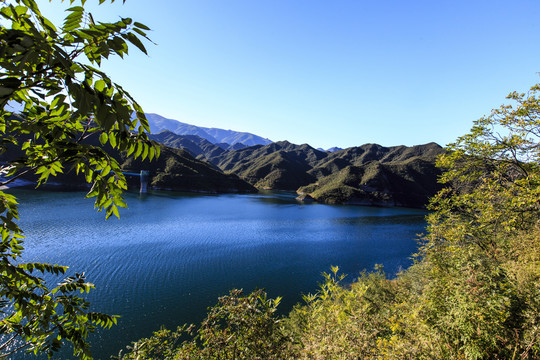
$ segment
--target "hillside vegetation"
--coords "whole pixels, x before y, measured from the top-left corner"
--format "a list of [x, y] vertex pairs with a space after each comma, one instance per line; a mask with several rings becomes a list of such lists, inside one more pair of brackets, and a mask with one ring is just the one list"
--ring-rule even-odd
[[156, 134], [150, 134], [149, 138], [157, 142], [173, 148], [180, 148], [185, 150], [195, 157], [202, 155], [204, 158], [218, 156], [227, 150], [207, 140], [196, 135], [178, 135], [168, 130], [164, 130]]
[[362, 166], [347, 165], [344, 169], [321, 178], [315, 183], [298, 188], [298, 194], [308, 194], [319, 201], [327, 203], [346, 203], [368, 205], [383, 205], [421, 207], [427, 204], [428, 198], [436, 193], [440, 188], [437, 182], [437, 178], [440, 174], [433, 161], [425, 160], [419, 157], [415, 157], [407, 160], [386, 163], [378, 161], [372, 161]]
[[320, 202], [331, 203], [350, 203], [354, 204], [422, 207], [426, 205], [429, 197], [433, 196], [441, 188], [436, 181], [441, 172], [435, 166], [436, 157], [445, 151], [435, 143], [410, 147], [403, 146], [385, 147], [375, 144], [368, 144], [331, 152], [319, 151], [306, 144], [297, 145], [284, 141], [271, 144], [249, 147], [234, 151], [226, 151], [214, 156], [207, 157], [209, 161], [224, 171], [236, 174], [240, 177], [258, 188], [296, 191], [301, 195], [308, 195]]
[[150, 180], [149, 186], [155, 189], [194, 192], [227, 193], [234, 192], [256, 192], [255, 188], [233, 174], [225, 174], [218, 169], [216, 169], [206, 162], [195, 159], [189, 152], [181, 149], [171, 148], [160, 144], [161, 150], [160, 156], [152, 161], [147, 161], [137, 160], [132, 157], [128, 157], [122, 154], [120, 162], [122, 169], [129, 170], [135, 169], [149, 171]]
[[320, 202], [331, 203], [350, 203], [355, 204], [424, 207], [432, 196], [441, 188], [436, 181], [441, 172], [435, 165], [436, 157], [444, 152], [440, 146], [434, 143], [409, 147], [404, 146], [386, 147], [375, 144], [366, 144], [361, 146], [328, 152], [315, 149], [307, 144], [297, 145], [284, 140], [270, 144], [236, 148], [227, 144], [214, 144], [196, 135], [179, 135], [169, 131], [164, 131], [150, 138], [172, 147], [185, 149], [199, 159], [206, 160], [225, 172], [237, 175], [257, 188], [278, 190], [295, 191], [303, 196], [308, 195]]
[[[284, 319], [275, 314], [280, 299], [268, 299], [260, 289], [248, 295], [236, 290], [222, 297], [199, 326], [183, 326], [174, 331], [160, 330], [153, 337], [135, 342], [120, 359], [457, 359], [539, 359], [540, 355], [540, 114], [539, 86], [534, 86], [529, 95], [513, 93], [508, 97], [515, 103], [493, 111], [491, 115], [476, 121], [470, 133], [460, 138], [438, 157], [438, 166], [445, 170], [441, 179], [446, 187], [431, 199], [427, 230], [413, 266], [389, 281], [379, 267], [372, 273], [361, 273], [354, 283], [348, 285], [336, 266], [332, 268], [317, 293], [305, 296], [305, 303], [299, 305]], [[354, 178], [370, 180], [370, 170], [348, 165], [339, 176], [343, 184]], [[398, 163], [406, 164], [410, 160], [400, 157]]]

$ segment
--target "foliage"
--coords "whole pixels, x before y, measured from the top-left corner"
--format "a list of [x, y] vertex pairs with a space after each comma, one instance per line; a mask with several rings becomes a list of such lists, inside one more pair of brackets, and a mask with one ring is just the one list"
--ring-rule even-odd
[[371, 302], [366, 302], [366, 278], [362, 278], [348, 290], [327, 282], [318, 296], [308, 299], [308, 304], [292, 313], [291, 320], [303, 325], [293, 331], [301, 341], [301, 355], [310, 358], [362, 358], [469, 359], [538, 358], [540, 354], [540, 177], [540, 100], [537, 95], [540, 88], [534, 85], [529, 94], [512, 93], [508, 96], [516, 104], [503, 106], [475, 123], [471, 133], [459, 138], [437, 162], [445, 171], [440, 180], [448, 186], [432, 199], [427, 231], [416, 264], [388, 284], [382, 281], [373, 285], [379, 291], [386, 290], [389, 295], [376, 299], [377, 308], [372, 315], [367, 311]]
[[119, 360], [128, 360], [132, 359], [141, 360], [152, 360], [173, 359], [178, 351], [178, 347], [181, 339], [187, 335], [192, 335], [193, 331], [193, 326], [184, 325], [183, 327], [179, 327], [176, 331], [173, 331], [163, 328], [153, 333], [151, 337], [138, 340], [131, 345], [126, 347], [127, 352], [125, 354], [122, 349], [117, 356], [112, 356], [111, 358]]
[[[495, 244], [490, 236], [496, 233], [511, 233], [516, 230], [529, 229], [538, 221], [540, 190], [540, 101], [537, 97], [540, 87], [536, 84], [528, 95], [512, 93], [507, 97], [515, 101], [517, 105], [505, 105], [498, 109], [493, 110], [491, 115], [476, 121], [470, 133], [458, 139], [456, 143], [450, 145], [451, 152], [439, 159], [439, 166], [448, 169], [442, 177], [442, 181], [451, 185], [447, 190], [440, 193], [433, 201], [432, 209], [436, 210], [429, 222], [438, 226], [430, 228], [435, 236], [439, 228], [447, 233], [446, 238], [454, 242], [473, 240], [488, 253]], [[451, 232], [445, 224], [454, 227], [455, 222], [468, 226], [468, 231]]]
[[[113, 23], [96, 22], [84, 8], [85, 1], [66, 10], [67, 14], [62, 27], [57, 27], [41, 14], [35, 0], [3, 0], [0, 9], [0, 102], [2, 109], [0, 113], [0, 154], [5, 152], [22, 154], [17, 160], [0, 163], [0, 187], [29, 174], [36, 174], [38, 185], [45, 183], [49, 178], [65, 171], [66, 167], [82, 175], [92, 186], [86, 197], [95, 197], [95, 207], [106, 212], [106, 218], [118, 214], [118, 208], [127, 206], [120, 195], [127, 185], [117, 162], [100, 147], [84, 143], [90, 136], [97, 137], [102, 144], [138, 157], [151, 159], [159, 154], [159, 148], [149, 141], [146, 134], [149, 130], [148, 123], [141, 108], [123, 88], [115, 83], [98, 68], [102, 61], [112, 55], [127, 56], [129, 43], [146, 53], [140, 38], [146, 38], [146, 26], [126, 18]], [[0, 191], [0, 212], [2, 220], [0, 254], [0, 357], [5, 357], [22, 348], [35, 353], [46, 352], [50, 357], [66, 340], [72, 343], [75, 355], [81, 358], [92, 358], [85, 338], [96, 326], [109, 327], [116, 321], [114, 316], [88, 312], [88, 303], [75, 293], [89, 291], [93, 286], [80, 274], [68, 278], [54, 288], [48, 288], [44, 280], [35, 274], [64, 275], [67, 267], [37, 263], [19, 264], [22, 251], [22, 230], [17, 226], [18, 214], [16, 198]], [[9, 109], [21, 109], [16, 115]]]
[[287, 320], [287, 325], [290, 332], [295, 341], [296, 354], [295, 358], [304, 359], [353, 359], [374, 357], [377, 353], [377, 339], [390, 332], [387, 319], [390, 310], [388, 306], [393, 301], [392, 283], [386, 279], [383, 272], [379, 271], [368, 274], [363, 272], [358, 280], [347, 288], [340, 285], [346, 275], [338, 274], [339, 267], [332, 267], [332, 274], [324, 274], [325, 282], [320, 285], [320, 289], [317, 293], [304, 296], [305, 305], [295, 307]]
[[[425, 276], [432, 280], [425, 287], [420, 299], [424, 305], [424, 313], [434, 333], [444, 339], [446, 349], [451, 356], [475, 359], [491, 357], [507, 358], [540, 356], [540, 338], [538, 333], [540, 288], [538, 284], [538, 251], [540, 238], [538, 228], [540, 217], [540, 101], [538, 84], [527, 94], [511, 93], [508, 98], [514, 101], [515, 105], [506, 105], [492, 111], [491, 115], [476, 121], [470, 133], [460, 138], [450, 146], [451, 152], [439, 158], [439, 165], [447, 169], [441, 180], [451, 186], [434, 197], [431, 207], [434, 211], [428, 218], [429, 232], [421, 252], [423, 259], [422, 266]], [[529, 250], [519, 246], [526, 238], [529, 243]], [[537, 250], [532, 259], [528, 251]]]
[[[267, 299], [266, 293], [261, 290], [256, 290], [244, 297], [242, 290], [231, 290], [230, 294], [219, 298], [218, 304], [210, 309], [207, 318], [203, 321], [198, 329], [192, 326], [185, 325], [174, 332], [163, 329], [154, 333], [152, 337], [147, 339], [141, 339], [128, 348], [129, 352], [119, 355], [119, 360], [138, 359], [155, 360], [164, 359], [288, 359], [289, 343], [281, 330], [281, 320], [274, 315], [281, 298]], [[175, 348], [178, 339], [186, 335], [195, 335], [191, 340], [186, 340]]]
[[[127, 40], [146, 52], [136, 33], [145, 37], [145, 26], [129, 19], [122, 19], [115, 23], [96, 23], [91, 15], [84, 12], [83, 6], [74, 6], [69, 9], [63, 26], [59, 29], [42, 16], [33, 0], [16, 0], [8, 3], [4, 1], [0, 13], [5, 21], [11, 22], [11, 29], [1, 27], [0, 39], [2, 43], [0, 87], [2, 150], [18, 148], [26, 154], [23, 158], [2, 166], [2, 172], [11, 178], [4, 185], [15, 180], [27, 172], [39, 174], [39, 184], [47, 181], [48, 177], [64, 171], [65, 162], [84, 175], [93, 188], [88, 196], [96, 196], [96, 207], [105, 209], [108, 217], [117, 213], [117, 206], [125, 206], [120, 195], [125, 186], [125, 179], [119, 170], [118, 163], [100, 148], [86, 145], [82, 141], [90, 136], [98, 136], [102, 143], [138, 156], [153, 158], [158, 148], [148, 141], [145, 131], [149, 131], [148, 123], [141, 108], [126, 91], [95, 66], [111, 55], [125, 56], [128, 50]], [[9, 106], [20, 107], [24, 110], [17, 117], [6, 110]], [[90, 65], [76, 59], [85, 56]]]

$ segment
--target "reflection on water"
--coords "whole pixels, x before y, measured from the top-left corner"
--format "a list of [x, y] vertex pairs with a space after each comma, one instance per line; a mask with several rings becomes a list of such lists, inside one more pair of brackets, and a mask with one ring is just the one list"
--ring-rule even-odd
[[18, 190], [14, 194], [20, 198], [21, 225], [27, 237], [24, 260], [66, 264], [75, 272], [84, 271], [97, 288], [88, 295], [94, 310], [121, 315], [118, 326], [92, 337], [95, 358], [107, 358], [134, 340], [148, 336], [162, 325], [172, 328], [184, 322], [200, 322], [209, 306], [214, 305], [218, 297], [232, 288], [242, 288], [249, 291], [259, 287], [265, 288], [271, 297], [284, 296], [280, 309], [284, 314], [301, 299], [301, 294], [315, 291], [321, 279], [321, 272], [328, 271], [331, 265], [337, 265], [353, 279], [363, 269], [372, 269], [375, 264], [383, 264], [390, 276], [410, 264], [410, 255], [416, 251], [416, 234], [423, 232], [425, 212], [415, 209], [304, 204], [296, 201], [295, 194], [266, 192], [252, 195], [205, 195], [159, 192], [144, 194], [126, 194], [129, 211], [121, 211], [121, 219], [104, 221], [104, 214], [92, 210], [93, 202], [80, 193], [43, 192]]

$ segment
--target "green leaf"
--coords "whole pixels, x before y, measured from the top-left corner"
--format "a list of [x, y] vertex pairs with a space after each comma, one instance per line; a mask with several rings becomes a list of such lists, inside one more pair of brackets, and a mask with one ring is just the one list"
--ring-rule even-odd
[[143, 151], [141, 155], [141, 159], [144, 160], [145, 160], [148, 155], [150, 146], [146, 144], [143, 144]]
[[141, 29], [134, 28], [133, 31], [134, 31], [140, 35], [146, 38], [146, 33], [140, 30]]
[[40, 12], [39, 9], [35, 1], [33, 0], [22, 0], [23, 4], [32, 10], [33, 12], [38, 14], [39, 16]]
[[15, 9], [15, 14], [16, 12], [17, 16], [22, 16], [20, 15], [26, 14], [27, 10], [28, 10], [27, 7], [23, 6], [16, 6]]
[[67, 9], [66, 10], [67, 13], [68, 11], [74, 13], [80, 13], [84, 12], [84, 7], [80, 6], [74, 6], [76, 7], [72, 7]]
[[133, 25], [138, 28], [140, 28], [146, 30], [150, 30], [150, 28], [143, 24], [138, 22], [134, 22]]
[[117, 206], [113, 204], [112, 206], [111, 204], [112, 211], [114, 215], [118, 218], [120, 218], [120, 217], [119, 213], [118, 208]]
[[137, 36], [132, 33], [128, 33], [127, 36], [127, 40], [131, 42], [134, 45], [141, 51], [148, 56], [147, 51], [143, 44], [139, 39]]
[[106, 83], [104, 80], [100, 79], [101, 80], [96, 81], [94, 85], [95, 90], [101, 92], [105, 89]]
[[136, 148], [136, 144], [131, 144], [128, 148], [127, 153], [127, 157], [128, 157], [134, 152]]
[[59, 94], [55, 96], [55, 97], [51, 103], [51, 108], [55, 108], [59, 106], [65, 102], [66, 96], [63, 94]]
[[104, 167], [101, 172], [101, 176], [103, 177], [107, 176], [110, 172], [111, 171], [111, 167], [108, 165]]
[[143, 148], [143, 144], [140, 142], [138, 142], [137, 145], [137, 149], [134, 155], [135, 159], [136, 157], [137, 159], [142, 152]]
[[99, 139], [102, 145], [105, 145], [107, 143], [108, 137], [107, 133], [103, 132], [100, 135]]
[[110, 145], [114, 148], [118, 147], [117, 146], [117, 143], [116, 136], [114, 132], [110, 132], [109, 135], [109, 139]]

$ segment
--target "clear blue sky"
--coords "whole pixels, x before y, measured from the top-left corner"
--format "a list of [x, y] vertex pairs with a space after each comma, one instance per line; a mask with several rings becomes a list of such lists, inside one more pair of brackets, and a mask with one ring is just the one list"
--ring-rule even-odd
[[[146, 111], [195, 125], [251, 132], [275, 141], [285, 139], [297, 144], [308, 143], [315, 147], [347, 147], [370, 143], [386, 145], [412, 145], [435, 141], [443, 146], [468, 131], [473, 121], [505, 102], [505, 95], [514, 90], [524, 92], [540, 79], [540, 2], [536, 0], [493, 1], [313, 0], [127, 0], [126, 3], [104, 4], [91, 11], [96, 19], [115, 20], [119, 16], [130, 17], [151, 27], [150, 37], [157, 45], [148, 44], [149, 57], [138, 53], [134, 49], [126, 60], [111, 60], [102, 68], [135, 97]], [[58, 20], [60, 2], [40, 1], [46, 13]]]

